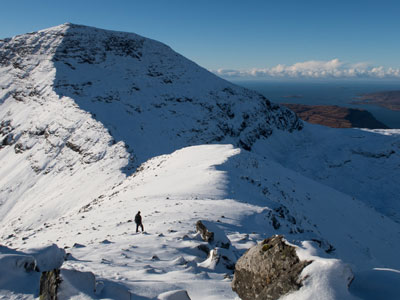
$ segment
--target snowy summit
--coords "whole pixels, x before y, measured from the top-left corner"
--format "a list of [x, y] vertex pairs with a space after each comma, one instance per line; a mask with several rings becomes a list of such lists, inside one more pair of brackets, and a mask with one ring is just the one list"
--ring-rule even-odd
[[[264, 239], [279, 233], [294, 247], [299, 258], [311, 262], [301, 272], [302, 283], [298, 290], [285, 295], [282, 299], [398, 299], [400, 295], [400, 181], [400, 130], [333, 129], [304, 123], [289, 109], [272, 103], [258, 93], [239, 87], [216, 76], [175, 52], [164, 44], [135, 34], [111, 31], [71, 24], [62, 25], [0, 41], [0, 299], [34, 299], [39, 297], [40, 273], [59, 267], [62, 280], [58, 290], [59, 299], [240, 299], [230, 286], [235, 263], [244, 252]], [[215, 234], [213, 241], [205, 242], [196, 230], [198, 220]], [[135, 215], [140, 210], [145, 232], [136, 233]]]

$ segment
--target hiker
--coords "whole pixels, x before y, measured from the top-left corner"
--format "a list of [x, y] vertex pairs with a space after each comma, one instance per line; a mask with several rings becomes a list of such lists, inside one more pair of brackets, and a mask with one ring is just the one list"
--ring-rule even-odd
[[143, 233], [144, 229], [142, 222], [142, 218], [140, 214], [140, 212], [139, 210], [135, 217], [136, 228], [136, 232], [138, 232], [139, 226], [141, 227]]

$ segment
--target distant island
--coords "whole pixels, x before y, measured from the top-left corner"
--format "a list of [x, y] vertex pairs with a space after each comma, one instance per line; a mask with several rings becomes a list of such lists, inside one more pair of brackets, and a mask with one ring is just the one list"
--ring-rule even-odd
[[400, 91], [382, 91], [384, 92], [380, 92], [364, 94], [357, 98], [357, 100], [352, 102], [352, 103], [359, 104], [375, 104], [394, 111], [400, 111]]
[[295, 112], [303, 120], [310, 123], [323, 125], [334, 128], [351, 128], [355, 127], [359, 128], [380, 129], [388, 129], [389, 127], [374, 118], [374, 116], [368, 111], [361, 109], [356, 109], [344, 107], [340, 107], [335, 105], [311, 105], [297, 104], [281, 103], [285, 106]]

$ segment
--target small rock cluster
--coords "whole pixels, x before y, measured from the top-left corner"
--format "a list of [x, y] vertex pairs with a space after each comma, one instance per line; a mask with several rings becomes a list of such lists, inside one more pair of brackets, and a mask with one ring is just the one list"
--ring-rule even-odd
[[214, 224], [210, 222], [198, 220], [196, 224], [196, 230], [200, 235], [203, 240], [209, 244], [203, 244], [198, 246], [198, 249], [208, 254], [207, 260], [198, 265], [208, 268], [215, 270], [218, 269], [225, 272], [231, 273], [234, 269], [236, 261], [238, 257], [237, 251], [232, 246], [229, 240], [223, 231]]

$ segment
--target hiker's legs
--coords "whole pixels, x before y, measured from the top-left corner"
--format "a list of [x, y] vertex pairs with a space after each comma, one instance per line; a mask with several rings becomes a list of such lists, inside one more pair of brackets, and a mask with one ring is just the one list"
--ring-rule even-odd
[[140, 224], [142, 231], [143, 233], [144, 229], [143, 224]]
[[138, 232], [139, 226], [141, 224], [136, 224], [136, 232]]

